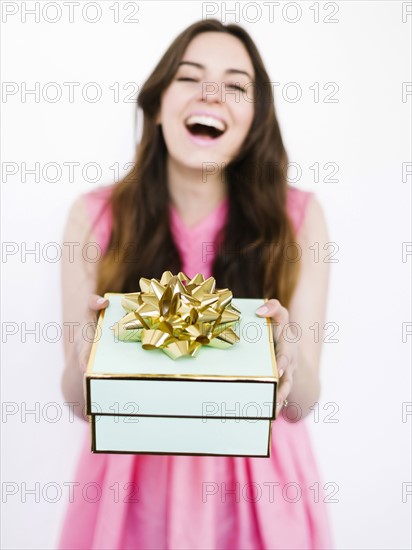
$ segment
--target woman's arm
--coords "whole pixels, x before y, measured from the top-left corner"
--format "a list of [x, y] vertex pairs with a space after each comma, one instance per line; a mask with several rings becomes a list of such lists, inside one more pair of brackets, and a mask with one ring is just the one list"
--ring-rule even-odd
[[84, 414], [83, 373], [84, 367], [81, 363], [86, 361], [87, 342], [84, 337], [90, 339], [93, 333], [92, 327], [85, 333], [84, 326], [96, 318], [89, 309], [89, 299], [95, 289], [97, 264], [87, 260], [85, 245], [89, 242], [95, 242], [90, 230], [90, 222], [87, 212], [84, 198], [80, 196], [72, 205], [67, 219], [63, 237], [61, 278], [62, 298], [62, 314], [63, 322], [65, 367], [62, 378], [62, 389], [65, 400], [71, 403], [78, 403], [74, 407], [75, 414], [85, 420], [89, 419]]
[[[296, 323], [301, 335], [297, 343], [296, 366], [293, 377], [293, 385], [287, 401], [296, 403], [301, 409], [303, 418], [311, 412], [311, 408], [320, 397], [320, 379], [319, 372], [322, 344], [324, 336], [324, 328], [329, 279], [329, 263], [324, 261], [327, 251], [322, 248], [329, 240], [324, 213], [316, 197], [312, 196], [308, 204], [303, 224], [298, 235], [297, 240], [302, 250], [300, 278], [289, 307], [289, 322]], [[319, 255], [313, 249], [319, 246]]]
[[[259, 315], [269, 317], [273, 325], [280, 382], [277, 394], [277, 415], [285, 398], [290, 403], [295, 403], [298, 409], [287, 415], [289, 421], [297, 421], [307, 416], [318, 399], [320, 394], [319, 366], [322, 346], [329, 279], [329, 265], [324, 260], [325, 254], [323, 247], [328, 241], [328, 236], [324, 214], [316, 198], [312, 196], [307, 208], [306, 216], [297, 238], [301, 251], [301, 271], [298, 283], [287, 310], [277, 299], [271, 299], [255, 312]], [[313, 249], [319, 246], [319, 258]]]

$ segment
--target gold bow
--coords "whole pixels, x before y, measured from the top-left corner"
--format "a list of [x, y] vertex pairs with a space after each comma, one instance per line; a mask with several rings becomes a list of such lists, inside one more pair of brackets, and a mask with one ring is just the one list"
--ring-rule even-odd
[[202, 274], [196, 274], [191, 280], [182, 272], [175, 276], [169, 271], [164, 271], [159, 282], [156, 278], [149, 279], [142, 277], [139, 282], [141, 292], [123, 294], [121, 303], [127, 314], [113, 326], [120, 341], [141, 341], [144, 350], [161, 349], [173, 359], [185, 356], [196, 356], [202, 344], [224, 349], [239, 341], [239, 335], [230, 327], [240, 319], [240, 312], [231, 302], [233, 296], [229, 289], [215, 289], [215, 280], [213, 276], [205, 280]]

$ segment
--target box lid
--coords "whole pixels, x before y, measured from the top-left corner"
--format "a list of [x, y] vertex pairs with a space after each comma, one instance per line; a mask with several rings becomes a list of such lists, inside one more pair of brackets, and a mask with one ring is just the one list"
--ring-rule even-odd
[[[190, 416], [218, 415], [257, 418], [274, 418], [276, 390], [278, 378], [272, 327], [269, 318], [258, 317], [254, 312], [263, 303], [261, 299], [233, 299], [232, 303], [240, 312], [240, 321], [233, 327], [241, 340], [224, 350], [203, 345], [195, 357], [182, 357], [174, 361], [161, 350], [144, 350], [139, 342], [128, 342], [116, 341], [115, 331], [111, 327], [124, 316], [125, 312], [121, 304], [123, 294], [107, 293], [110, 304], [101, 314], [86, 373], [88, 414], [99, 413], [133, 415]], [[209, 403], [220, 404], [217, 408]], [[255, 413], [260, 406], [261, 414]], [[253, 411], [253, 403], [258, 404]]]

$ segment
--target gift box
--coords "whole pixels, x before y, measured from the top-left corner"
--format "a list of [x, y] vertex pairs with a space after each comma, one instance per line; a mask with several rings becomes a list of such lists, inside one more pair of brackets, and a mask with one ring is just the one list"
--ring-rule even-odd
[[[119, 320], [130, 319], [125, 312], [125, 303], [131, 304], [127, 297], [135, 298], [135, 294], [105, 293], [110, 303], [100, 314], [85, 378], [86, 405], [91, 427], [91, 451], [97, 453], [176, 454], [222, 456], [244, 456], [269, 457], [271, 422], [275, 419], [278, 378], [272, 327], [269, 318], [258, 317], [254, 312], [264, 301], [259, 299], [231, 299], [228, 315], [232, 322], [219, 325], [219, 337], [207, 345], [198, 345], [198, 341], [208, 342], [207, 338], [197, 336], [192, 322], [186, 329], [194, 334], [192, 343], [183, 342], [191, 352], [179, 356], [175, 342], [169, 350], [155, 347], [162, 338], [159, 330], [146, 330], [145, 342], [132, 340], [137, 330], [130, 330], [131, 341], [120, 340]], [[145, 325], [144, 319], [137, 314], [137, 318]], [[238, 321], [232, 320], [238, 311]]]

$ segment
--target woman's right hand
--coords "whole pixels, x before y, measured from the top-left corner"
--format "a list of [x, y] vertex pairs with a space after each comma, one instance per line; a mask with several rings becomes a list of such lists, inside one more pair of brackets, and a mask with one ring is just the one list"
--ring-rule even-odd
[[79, 360], [79, 367], [82, 373], [86, 371], [93, 343], [90, 337], [90, 330], [84, 330], [84, 334], [88, 333], [86, 339], [83, 334], [83, 329], [86, 325], [91, 323], [96, 324], [97, 320], [97, 312], [106, 308], [109, 304], [109, 300], [101, 296], [93, 294], [89, 297], [88, 303], [89, 309], [89, 314], [81, 330], [78, 331], [77, 347]]

